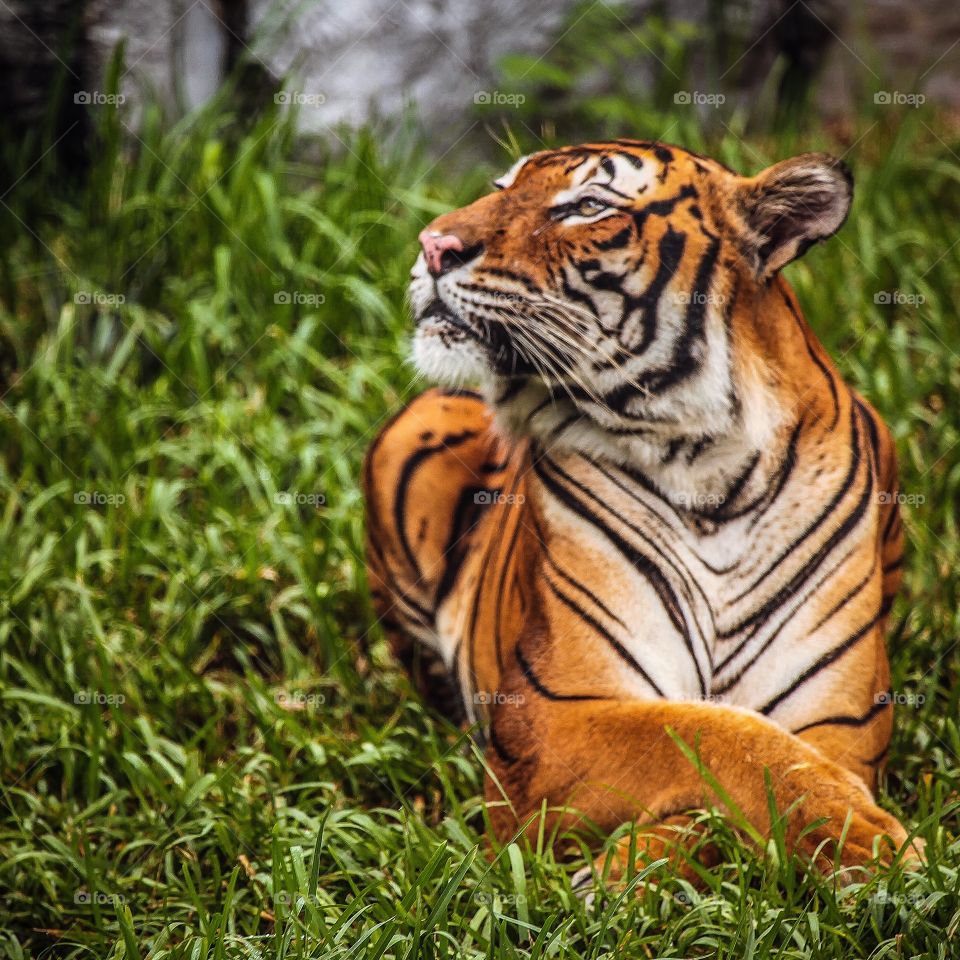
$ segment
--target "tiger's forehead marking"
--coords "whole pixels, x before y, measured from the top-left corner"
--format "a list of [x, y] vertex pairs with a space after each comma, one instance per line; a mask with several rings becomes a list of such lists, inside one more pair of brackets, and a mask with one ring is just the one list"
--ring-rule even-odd
[[641, 158], [631, 154], [618, 153], [592, 155], [574, 170], [569, 186], [555, 194], [551, 203], [558, 205], [570, 202], [583, 193], [585, 189], [593, 186], [600, 187], [625, 199], [632, 200], [648, 191], [658, 180], [662, 180], [662, 166], [653, 156]]
[[507, 189], [516, 182], [521, 171], [530, 161], [534, 161], [532, 166], [547, 167], [555, 163], [562, 166], [563, 173], [570, 177], [570, 191], [594, 184], [623, 194], [625, 198], [632, 198], [646, 191], [655, 179], [664, 180], [672, 156], [668, 153], [664, 158], [654, 153], [641, 157], [631, 153], [617, 151], [615, 146], [609, 151], [576, 152], [551, 154], [542, 153], [523, 155], [501, 176], [492, 182], [499, 190]]

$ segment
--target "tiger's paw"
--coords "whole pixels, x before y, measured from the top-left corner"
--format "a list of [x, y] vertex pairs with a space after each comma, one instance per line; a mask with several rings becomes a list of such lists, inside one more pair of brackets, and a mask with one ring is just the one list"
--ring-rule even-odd
[[[585, 903], [590, 910], [595, 904], [599, 884], [608, 892], [618, 892], [625, 888], [631, 855], [634, 856], [635, 871], [644, 870], [654, 864], [664, 865], [663, 860], [671, 861], [675, 870], [686, 878], [691, 878], [693, 873], [680, 854], [681, 848], [685, 846], [684, 840], [689, 841], [697, 839], [699, 834], [689, 829], [689, 817], [675, 817], [650, 827], [638, 834], [634, 845], [629, 836], [622, 838], [609, 850], [599, 855], [591, 865], [579, 869], [571, 878], [571, 887], [575, 895]], [[634, 887], [634, 895], [642, 891], [644, 880]]]
[[833, 782], [826, 776], [806, 794], [811, 801], [806, 807], [806, 818], [811, 819], [815, 814], [820, 822], [815, 826], [799, 832], [794, 848], [823, 872], [831, 873], [840, 868], [869, 868], [873, 865], [888, 866], [898, 860], [907, 865], [918, 865], [924, 863], [924, 844], [920, 838], [912, 838], [896, 817], [879, 807], [861, 782], [848, 775], [850, 790], [844, 782]]
[[849, 812], [844, 817], [839, 810], [835, 821], [809, 832], [797, 844], [798, 850], [821, 871], [826, 873], [853, 868], [872, 868], [875, 864], [886, 868], [897, 861], [908, 867], [917, 868], [926, 862], [924, 841], [918, 837], [911, 838], [906, 830], [894, 816], [871, 804], [868, 808]]

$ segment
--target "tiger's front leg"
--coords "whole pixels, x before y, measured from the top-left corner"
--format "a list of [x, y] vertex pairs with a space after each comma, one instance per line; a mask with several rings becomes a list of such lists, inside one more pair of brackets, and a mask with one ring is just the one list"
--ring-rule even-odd
[[[608, 832], [630, 819], [643, 826], [661, 824], [696, 808], [713, 805], [724, 807], [693, 764], [685, 758], [668, 730], [697, 750], [704, 766], [714, 775], [747, 821], [765, 836], [771, 828], [764, 769], [769, 769], [779, 812], [800, 801], [789, 816], [787, 836], [789, 845], [826, 868], [832, 867], [841, 833], [847, 831], [839, 857], [843, 865], [863, 864], [873, 858], [876, 843], [880, 857], [887, 860], [907, 841], [907, 833], [897, 820], [876, 805], [863, 781], [801, 740], [753, 712], [724, 706], [670, 702], [550, 702], [518, 681], [521, 694], [495, 711], [487, 793], [494, 831], [501, 842], [510, 839], [522, 826], [533, 836], [540, 827], [538, 815], [545, 799], [551, 809], [547, 829], [569, 829], [586, 820]], [[645, 846], [651, 858], [664, 854], [664, 835], [656, 832], [637, 844], [642, 860]], [[624, 843], [613, 874], [626, 870]], [[804, 833], [806, 826], [823, 817], [825, 824]]]
[[432, 390], [420, 395], [383, 428], [367, 455], [363, 472], [363, 491], [366, 508], [366, 560], [373, 605], [394, 656], [404, 666], [421, 696], [434, 708], [458, 724], [466, 718], [459, 680], [449, 672], [457, 654], [449, 636], [437, 627], [438, 610], [459, 590], [464, 574], [487, 535], [483, 521], [503, 467], [504, 446], [491, 429], [491, 413], [474, 394]]

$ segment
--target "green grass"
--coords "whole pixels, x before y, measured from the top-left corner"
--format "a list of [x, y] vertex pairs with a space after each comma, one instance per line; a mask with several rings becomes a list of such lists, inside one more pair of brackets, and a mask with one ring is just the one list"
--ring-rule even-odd
[[[241, 130], [212, 110], [169, 131], [151, 119], [136, 150], [121, 149], [121, 132], [106, 119], [99, 161], [75, 183], [60, 186], [38, 167], [4, 196], [0, 212], [0, 698], [0, 955], [12, 957], [580, 957], [863, 958], [960, 956], [958, 668], [958, 499], [960, 495], [960, 348], [957, 154], [918, 119], [864, 117], [850, 159], [858, 175], [855, 211], [840, 237], [788, 270], [802, 303], [842, 369], [892, 424], [901, 453], [909, 544], [905, 589], [895, 609], [890, 641], [894, 691], [916, 699], [899, 709], [883, 804], [917, 826], [927, 841], [931, 864], [920, 873], [887, 872], [841, 881], [806, 875], [776, 847], [760, 857], [710, 814], [725, 861], [696, 890], [671, 874], [591, 913], [570, 894], [569, 877], [586, 853], [574, 845], [565, 861], [544, 849], [509, 846], [491, 863], [484, 848], [480, 764], [465, 736], [425, 710], [386, 654], [365, 597], [359, 461], [379, 422], [418, 388], [405, 357], [408, 325], [402, 297], [418, 229], [436, 213], [471, 198], [509, 157], [491, 147], [492, 165], [455, 174], [401, 143], [383, 148], [368, 134], [306, 147], [270, 115]], [[845, 148], [813, 134], [743, 139], [727, 129], [708, 139], [666, 115], [619, 130], [642, 135], [674, 125], [670, 139], [702, 147], [745, 171], [806, 148]], [[924, 301], [877, 304], [874, 295], [894, 291]], [[537, 145], [522, 125], [521, 146]]]

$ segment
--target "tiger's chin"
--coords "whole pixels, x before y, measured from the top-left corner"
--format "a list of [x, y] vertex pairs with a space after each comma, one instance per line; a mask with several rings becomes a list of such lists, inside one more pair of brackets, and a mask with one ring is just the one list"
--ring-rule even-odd
[[464, 324], [446, 315], [432, 314], [421, 319], [417, 325], [412, 344], [412, 360], [419, 372], [428, 380], [439, 385], [450, 387], [477, 386], [482, 387], [491, 382], [492, 372], [488, 349], [466, 329]]
[[427, 380], [445, 387], [483, 386], [489, 382], [491, 377], [490, 360], [486, 347], [457, 328], [448, 325], [442, 320], [431, 319], [420, 323], [414, 336], [412, 357], [414, 365]]

